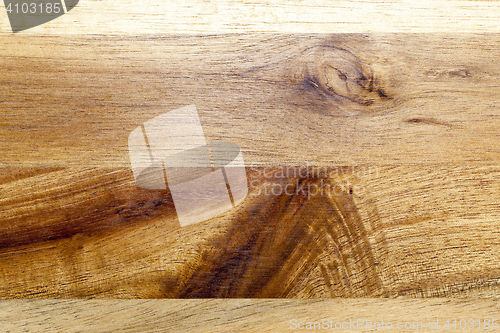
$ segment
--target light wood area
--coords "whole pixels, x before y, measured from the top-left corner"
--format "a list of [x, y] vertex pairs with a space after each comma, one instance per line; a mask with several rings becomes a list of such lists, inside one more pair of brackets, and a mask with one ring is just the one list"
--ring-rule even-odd
[[[390, 0], [381, 1], [345, 0], [336, 1], [326, 0], [289, 0], [285, 1], [269, 0], [236, 1], [232, 0], [213, 1], [189, 0], [158, 1], [134, 0], [107, 1], [95, 0], [80, 0], [77, 6], [67, 14], [45, 24], [21, 33], [35, 35], [48, 33], [60, 35], [67, 34], [138, 34], [229, 33], [255, 32], [308, 33], [343, 33], [394, 32], [427, 33], [444, 32], [454, 34], [458, 32], [471, 32], [475, 33], [488, 32], [497, 33], [500, 16], [500, 5], [498, 1], [450, 0], [424, 0], [420, 1]], [[3, 3], [0, 9], [0, 33], [11, 33]]]
[[[322, 332], [335, 331], [370, 332], [428, 332], [432, 331], [445, 332], [461, 331], [460, 322], [467, 332], [496, 331], [491, 327], [485, 329], [484, 323], [498, 318], [499, 306], [498, 301], [488, 300], [453, 300], [440, 298], [428, 300], [382, 300], [378, 299], [340, 300], [174, 300], [163, 301], [143, 300], [100, 301], [94, 300], [17, 300], [3, 301], [0, 310], [0, 323], [5, 331], [50, 332], [58, 331], [71, 332], [93, 331], [104, 332], [138, 331], [155, 332], [287, 332], [293, 331]], [[316, 330], [305, 328], [312, 327], [316, 322]]]

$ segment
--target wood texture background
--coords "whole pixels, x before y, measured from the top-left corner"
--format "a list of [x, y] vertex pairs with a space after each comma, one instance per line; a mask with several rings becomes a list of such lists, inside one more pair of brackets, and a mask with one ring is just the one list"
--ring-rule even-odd
[[[462, 32], [486, 32], [497, 33], [500, 16], [498, 1], [452, 0], [427, 0], [419, 1], [391, 0], [379, 1], [345, 0], [340, 1], [318, 0], [309, 1], [299, 0], [254, 0], [250, 1], [236, 0], [207, 1], [197, 0], [180, 0], [152, 2], [145, 0], [123, 0], [119, 1], [80, 0], [77, 11], [72, 11], [56, 20], [22, 33], [31, 34], [47, 33], [59, 35], [64, 34], [146, 34], [225, 33], [270, 32], [293, 33], [362, 33], [385, 32], [431, 33], [442, 32], [454, 34]], [[6, 12], [0, 11], [0, 32], [10, 32]]]
[[[440, 331], [448, 332], [459, 331], [453, 329], [447, 330], [443, 328], [446, 319], [461, 318], [471, 318], [478, 319], [485, 319], [497, 316], [499, 311], [498, 301], [480, 299], [474, 300], [438, 299], [424, 300], [392, 300], [368, 299], [314, 300], [174, 300], [165, 301], [143, 300], [33, 300], [25, 301], [15, 300], [3, 301], [0, 313], [0, 321], [4, 330], [18, 331], [49, 332], [58, 331], [73, 332], [92, 331], [107, 332], [136, 331], [159, 332], [281, 332], [300, 331], [291, 329], [290, 320], [295, 319], [299, 322], [319, 322], [324, 319], [342, 322], [359, 319], [373, 322], [378, 321], [391, 322], [395, 327], [398, 322], [422, 322], [422, 327], [428, 327], [429, 320], [434, 321], [439, 318]], [[404, 329], [396, 331], [400, 332], [431, 331], [425, 328], [420, 330]], [[486, 330], [477, 328], [463, 330], [470, 332], [482, 332]], [[377, 329], [376, 332], [390, 332], [395, 330]], [[370, 331], [361, 327], [354, 332]], [[379, 315], [383, 308], [386, 315]]]
[[[248, 35], [186, 36], [46, 36], [2, 35], [2, 50], [4, 110], [9, 111], [2, 120], [2, 165], [8, 167], [129, 167], [127, 140], [129, 132], [147, 119], [185, 105], [196, 104], [207, 139], [214, 141], [230, 140], [242, 148], [247, 166], [325, 166], [406, 164], [497, 163], [500, 156], [497, 128], [500, 122], [497, 110], [499, 68], [496, 62], [500, 50], [498, 34], [464, 34], [452, 37], [447, 34], [299, 35], [252, 34]], [[344, 71], [349, 81], [341, 80], [334, 70]]]
[[[309, 321], [338, 314], [338, 318], [370, 316], [384, 308], [385, 320], [423, 320], [433, 317], [492, 318], [499, 313], [494, 299], [499, 297], [500, 243], [498, 235], [499, 189], [498, 107], [500, 66], [499, 6], [497, 1], [371, 2], [178, 2], [160, 3], [83, 1], [71, 13], [45, 25], [14, 35], [9, 32], [4, 9], [0, 7], [0, 222], [0, 297], [16, 299], [0, 302], [0, 321], [6, 330], [50, 331], [77, 330], [220, 331], [287, 331], [293, 313]], [[215, 219], [183, 228], [179, 226], [169, 191], [144, 191], [135, 186], [128, 162], [127, 137], [131, 130], [152, 117], [188, 104], [196, 104], [208, 140], [236, 142], [243, 150], [251, 191], [243, 204]], [[22, 300], [28, 298], [89, 298], [211, 298], [452, 297], [447, 299], [408, 300], [350, 299], [335, 301], [275, 300], [159, 300], [152, 301]], [[266, 182], [310, 189], [289, 195], [265, 194]], [[312, 194], [309, 186], [329, 185], [335, 192]], [[290, 165], [307, 172], [280, 177]], [[114, 315], [118, 322], [106, 321]]]

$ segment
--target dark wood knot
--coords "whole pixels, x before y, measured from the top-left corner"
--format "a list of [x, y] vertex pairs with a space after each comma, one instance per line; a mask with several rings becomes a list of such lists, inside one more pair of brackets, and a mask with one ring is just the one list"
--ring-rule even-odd
[[377, 86], [376, 82], [369, 66], [363, 66], [359, 58], [350, 52], [344, 49], [332, 46], [314, 46], [303, 51], [302, 54], [292, 61], [291, 65], [292, 73], [292, 80], [297, 83], [301, 82], [317, 90], [322, 93], [341, 101], [349, 101], [363, 106], [367, 106], [372, 104], [378, 100], [389, 98], [382, 88]]

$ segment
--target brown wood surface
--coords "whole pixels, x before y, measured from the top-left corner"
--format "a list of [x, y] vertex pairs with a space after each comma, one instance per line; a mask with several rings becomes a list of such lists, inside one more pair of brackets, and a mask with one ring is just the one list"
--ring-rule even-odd
[[500, 35], [397, 34], [379, 35], [222, 35], [201, 37], [149, 36], [45, 36], [1, 35], [2, 80], [0, 88], [3, 93], [0, 154], [2, 167], [129, 167], [127, 139], [130, 132], [145, 121], [165, 112], [195, 103], [208, 141], [232, 141], [241, 146], [247, 166], [306, 165], [343, 166], [369, 164], [497, 163], [500, 156], [498, 127], [500, 120], [497, 110], [499, 68], [497, 58], [500, 51]]
[[248, 168], [250, 194], [241, 205], [211, 220], [180, 228], [169, 191], [138, 189], [129, 170], [88, 169], [55, 171], [3, 184], [2, 216], [1, 295], [8, 298], [29, 297], [117, 297], [121, 298], [206, 297], [336, 297], [455, 296], [492, 297], [497, 295], [499, 240], [496, 226], [499, 209], [494, 198], [499, 189], [496, 181], [500, 170], [495, 166], [413, 166], [321, 168]]
[[[498, 94], [497, 35], [447, 37], [442, 35], [400, 35], [375, 36], [355, 35], [267, 35], [192, 37], [57, 37], [4, 36], [2, 89], [6, 97], [3, 104], [2, 138], [1, 233], [2, 297], [335, 297], [419, 295], [496, 294], [499, 261], [496, 222], [498, 211], [497, 122], [496, 102]], [[136, 125], [183, 104], [198, 104], [207, 139], [235, 142], [242, 147], [246, 166], [261, 165], [248, 170], [250, 195], [239, 207], [207, 222], [180, 229], [169, 191], [139, 189], [134, 183], [128, 161], [127, 136]], [[277, 193], [266, 183], [290, 184], [298, 189], [291, 195]], [[281, 172], [270, 165], [295, 165], [300, 173]], [[310, 189], [328, 184], [333, 191], [316, 195]]]
[[[498, 229], [499, 199], [498, 96], [500, 34], [363, 34], [298, 35], [259, 34], [187, 36], [170, 35], [116, 36], [31, 36], [2, 34], [0, 54], [0, 137], [0, 298], [281, 298], [382, 297], [499, 297], [500, 245]], [[208, 140], [236, 142], [243, 150], [250, 193], [241, 205], [211, 220], [180, 228], [169, 190], [143, 190], [136, 186], [128, 163], [127, 134], [145, 121], [172, 109], [196, 103]], [[36, 313], [26, 324], [35, 326], [39, 304], [53, 310], [74, 306], [93, 308], [90, 302], [29, 303], [17, 303], [13, 309], [29, 308]], [[195, 305], [231, 307], [233, 303], [140, 303], [144, 308], [152, 304], [167, 304], [174, 312]], [[249, 303], [261, 315], [269, 304], [276, 316], [283, 316], [283, 303]], [[249, 326], [280, 330], [283, 322], [250, 318]], [[492, 303], [477, 301], [470, 307], [488, 315], [497, 310]], [[130, 304], [110, 303], [123, 317], [134, 313]], [[361, 305], [352, 299], [352, 310], [373, 311], [378, 301]], [[465, 304], [458, 301], [442, 301], [447, 312]], [[395, 319], [403, 300], [387, 304]], [[295, 190], [290, 195], [271, 191], [288, 185]], [[185, 329], [191, 324], [170, 322], [170, 326]], [[421, 302], [413, 310], [421, 306], [431, 309], [434, 303]], [[323, 185], [330, 191], [314, 193]], [[0, 315], [13, 320], [6, 309]], [[243, 329], [241, 320], [235, 329]]]

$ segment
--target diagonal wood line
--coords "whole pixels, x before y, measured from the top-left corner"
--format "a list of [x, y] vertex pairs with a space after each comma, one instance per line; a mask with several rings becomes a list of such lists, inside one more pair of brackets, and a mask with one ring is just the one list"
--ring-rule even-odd
[[141, 127], [146, 144], [147, 148], [148, 148], [148, 152], [150, 156], [151, 161], [154, 162], [154, 158], [152, 153], [149, 141], [146, 132], [145, 127], [142, 123], [141, 126]]
[[235, 207], [235, 203], [234, 200], [230, 186], [225, 169], [223, 166], [221, 169], [223, 174], [226, 185], [230, 199], [231, 202], [233, 207]]

